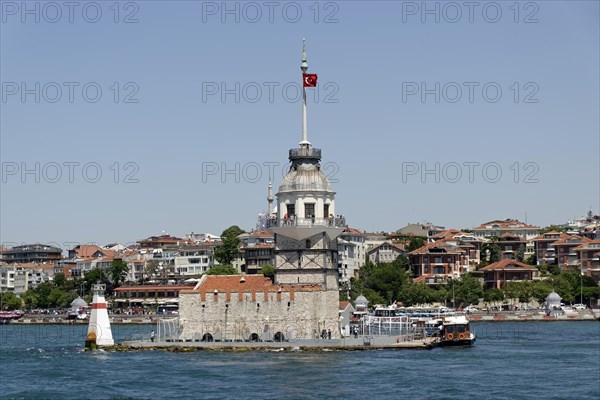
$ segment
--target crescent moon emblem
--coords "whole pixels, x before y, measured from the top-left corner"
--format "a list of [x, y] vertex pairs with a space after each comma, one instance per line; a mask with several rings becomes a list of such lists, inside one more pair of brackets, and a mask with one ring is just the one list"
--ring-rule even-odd
[[311, 81], [310, 76], [309, 78], [308, 76], [304, 78], [304, 80], [307, 85], [311, 85], [312, 83], [312, 79]]

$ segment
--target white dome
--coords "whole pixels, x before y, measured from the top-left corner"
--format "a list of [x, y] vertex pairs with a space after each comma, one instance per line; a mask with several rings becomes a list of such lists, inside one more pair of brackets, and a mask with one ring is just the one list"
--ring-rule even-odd
[[325, 175], [316, 164], [302, 164], [296, 165], [290, 171], [282, 180], [278, 193], [294, 192], [298, 191], [307, 192], [322, 192], [333, 193], [332, 187], [329, 181]]

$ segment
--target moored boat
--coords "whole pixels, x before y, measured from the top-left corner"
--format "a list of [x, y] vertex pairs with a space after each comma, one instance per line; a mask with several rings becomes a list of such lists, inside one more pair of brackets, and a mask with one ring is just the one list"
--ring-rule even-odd
[[441, 346], [472, 346], [476, 340], [476, 335], [471, 330], [469, 321], [466, 316], [452, 316], [443, 318], [442, 324], [441, 341]]

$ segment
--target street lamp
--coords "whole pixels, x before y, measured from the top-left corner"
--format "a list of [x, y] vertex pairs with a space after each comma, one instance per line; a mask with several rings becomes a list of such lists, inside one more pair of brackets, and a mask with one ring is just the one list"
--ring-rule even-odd
[[580, 263], [580, 304], [583, 304], [583, 268], [583, 264], [581, 261]]

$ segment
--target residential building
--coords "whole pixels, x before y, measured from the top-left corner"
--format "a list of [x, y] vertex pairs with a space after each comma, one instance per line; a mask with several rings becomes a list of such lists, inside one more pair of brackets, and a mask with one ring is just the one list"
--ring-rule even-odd
[[541, 265], [548, 264], [550, 265], [557, 264], [557, 261], [555, 251], [555, 249], [552, 244], [558, 240], [563, 239], [569, 237], [569, 235], [561, 232], [553, 231], [549, 231], [530, 240], [533, 242], [535, 247], [535, 253], [537, 261], [537, 265]]
[[[500, 260], [509, 259], [523, 261], [525, 257], [525, 253], [527, 241], [523, 237], [516, 235], [508, 233], [504, 233], [496, 239], [493, 243], [497, 245], [500, 249]], [[521, 251], [522, 251], [523, 260], [518, 260], [518, 257]]]
[[10, 291], [16, 294], [20, 294], [25, 292], [30, 289], [36, 288], [41, 283], [52, 281], [54, 276], [54, 265], [50, 263], [20, 263], [18, 264], [9, 264], [0, 266], [0, 291]]
[[373, 247], [367, 251], [367, 256], [372, 263], [387, 263], [395, 261], [399, 256], [403, 256], [407, 254], [403, 245], [395, 244], [390, 241], [387, 241], [379, 245]]
[[529, 280], [539, 280], [539, 272], [536, 267], [511, 259], [505, 259], [494, 263], [480, 269], [484, 274], [484, 284], [486, 288], [501, 288], [505, 283], [510, 282]]
[[580, 262], [579, 266], [582, 273], [593, 278], [596, 282], [600, 283], [600, 239], [596, 239], [581, 244], [573, 249], [577, 252]]
[[200, 243], [195, 245], [181, 246], [178, 250], [178, 254], [174, 257], [175, 273], [180, 276], [193, 276], [200, 275], [206, 272], [215, 265], [214, 254], [214, 245], [211, 243]]
[[557, 264], [562, 270], [573, 270], [580, 271], [580, 261], [579, 259], [580, 253], [575, 249], [582, 244], [591, 242], [593, 240], [577, 235], [572, 235], [557, 240], [551, 244], [554, 246]]
[[3, 252], [3, 261], [7, 263], [37, 263], [52, 262], [60, 260], [62, 257], [62, 251], [60, 248], [45, 244], [35, 243], [37, 244], [27, 244], [13, 247]]
[[514, 219], [508, 219], [504, 220], [495, 220], [487, 222], [473, 229], [474, 236], [483, 238], [488, 237], [499, 237], [506, 233], [519, 236], [529, 241], [538, 235], [539, 235], [540, 228], [536, 226], [530, 225]]
[[397, 237], [415, 236], [425, 238], [430, 238], [435, 235], [445, 230], [444, 227], [434, 225], [430, 223], [419, 224], [411, 223], [391, 234], [393, 239]]
[[365, 264], [366, 258], [366, 250], [367, 246], [365, 242], [365, 234], [357, 229], [346, 227], [338, 238], [338, 270], [340, 287], [350, 288], [350, 277], [358, 278], [360, 268]]

